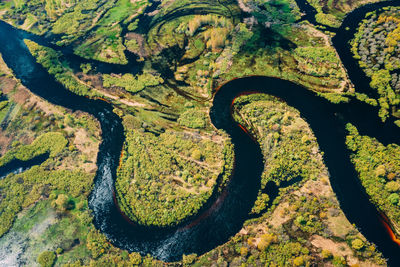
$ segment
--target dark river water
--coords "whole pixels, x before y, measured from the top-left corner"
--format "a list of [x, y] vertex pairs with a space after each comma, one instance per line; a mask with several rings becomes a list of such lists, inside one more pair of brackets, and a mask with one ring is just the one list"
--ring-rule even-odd
[[[23, 41], [25, 37], [43, 44], [48, 43], [44, 38], [31, 35], [0, 21], [0, 51], [6, 63], [28, 89], [52, 103], [73, 110], [79, 110], [90, 113], [98, 119], [101, 125], [103, 139], [98, 156], [98, 170], [96, 175], [94, 188], [89, 199], [89, 206], [93, 212], [95, 226], [103, 232], [113, 244], [124, 249], [150, 255], [165, 261], [179, 260], [183, 254], [195, 253], [202, 254], [224, 243], [240, 230], [253, 205], [260, 187], [260, 177], [263, 170], [263, 158], [260, 148], [232, 119], [230, 112], [230, 105], [237, 96], [244, 92], [263, 92], [279, 97], [289, 105], [299, 110], [302, 116], [310, 125], [324, 154], [324, 160], [330, 172], [332, 186], [339, 200], [340, 205], [350, 222], [355, 224], [366, 237], [378, 246], [392, 266], [400, 265], [400, 247], [392, 241], [383, 224], [379, 212], [371, 203], [359, 181], [345, 144], [345, 124], [349, 122], [355, 125], [363, 135], [374, 137], [384, 144], [400, 143], [400, 129], [394, 125], [392, 120], [384, 124], [378, 119], [378, 109], [354, 100], [346, 104], [333, 105], [301, 86], [280, 79], [264, 77], [251, 77], [234, 80], [222, 86], [215, 95], [210, 115], [212, 122], [217, 128], [225, 130], [231, 137], [235, 147], [235, 170], [230, 182], [225, 191], [190, 221], [173, 228], [159, 229], [132, 225], [122, 217], [113, 199], [114, 181], [124, 138], [123, 129], [120, 118], [113, 112], [112, 106], [102, 101], [88, 99], [69, 92], [41, 67], [30, 54]], [[379, 4], [361, 8], [350, 14], [345, 21], [345, 25], [352, 27], [352, 31], [347, 31], [333, 40], [356, 87], [364, 87], [364, 82], [353, 75], [361, 75], [356, 63], [349, 55], [347, 42], [354, 32], [354, 28], [366, 12], [386, 4]], [[92, 62], [99, 65], [104, 72], [112, 72], [114, 65]], [[87, 60], [80, 59], [66, 51], [68, 58], [76, 65]], [[121, 70], [135, 72], [138, 68], [131, 64], [124, 67], [116, 67], [116, 71]]]
[[26, 161], [15, 159], [11, 161], [3, 166], [0, 167], [0, 179], [4, 179], [7, 175], [12, 173], [16, 174], [21, 173], [26, 170], [35, 165], [39, 165], [41, 164], [49, 158], [49, 155], [50, 154], [47, 153], [37, 156], [30, 160]]

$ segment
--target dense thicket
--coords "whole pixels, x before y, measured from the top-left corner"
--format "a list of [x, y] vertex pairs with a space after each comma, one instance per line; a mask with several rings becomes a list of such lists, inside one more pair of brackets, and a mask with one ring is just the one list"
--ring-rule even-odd
[[146, 133], [139, 130], [128, 130], [127, 136], [116, 183], [118, 201], [122, 209], [132, 220], [144, 225], [168, 226], [177, 224], [200, 209], [215, 190], [219, 189], [228, 181], [233, 167], [233, 149], [229, 140], [214, 142], [210, 136], [197, 134], [192, 132], [177, 132], [169, 130], [157, 137], [150, 133]]
[[79, 95], [88, 96], [92, 96], [96, 95], [96, 92], [92, 91], [90, 87], [86, 85], [81, 82], [76, 78], [71, 70], [67, 68], [61, 58], [61, 54], [50, 48], [39, 45], [35, 42], [28, 40], [24, 40], [29, 49], [32, 54], [41, 65], [48, 70], [48, 72], [52, 75], [69, 90]]
[[10, 151], [0, 158], [0, 167], [15, 159], [27, 161], [37, 156], [47, 153], [49, 153], [50, 157], [54, 157], [64, 149], [68, 143], [68, 140], [61, 133], [55, 132], [51, 132], [44, 134], [37, 138], [32, 144], [18, 147], [18, 148]]
[[380, 97], [379, 102], [381, 109], [379, 114], [384, 121], [389, 115], [392, 108], [393, 116], [400, 117], [399, 109], [400, 107], [400, 83], [398, 77], [400, 69], [400, 9], [393, 7], [379, 14], [376, 12], [369, 13], [360, 25], [359, 29], [352, 42], [352, 50], [356, 59], [358, 59], [360, 65], [371, 79], [371, 87], [377, 91]]
[[155, 75], [146, 71], [145, 73], [136, 75], [135, 76], [129, 73], [125, 74], [121, 76], [105, 74], [103, 76], [103, 86], [107, 88], [115, 86], [124, 88], [127, 92], [136, 93], [146, 88], [147, 87], [156, 86], [164, 82], [164, 81], [159, 75]]
[[395, 225], [397, 229], [400, 222], [400, 162], [400, 146], [392, 144], [385, 146], [378, 142], [377, 140], [367, 136], [361, 136], [353, 125], [346, 125], [349, 132], [346, 141], [347, 145], [353, 152], [352, 160], [358, 173], [361, 181], [371, 199], [378, 208], [384, 212]]
[[268, 182], [273, 182], [278, 185], [282, 182], [286, 182], [296, 178], [302, 180], [315, 179], [320, 176], [327, 175], [320, 155], [317, 142], [306, 122], [300, 116], [298, 111], [275, 98], [266, 95], [258, 94], [242, 96], [235, 100], [234, 107], [235, 113], [235, 120], [250, 130], [253, 135], [257, 137], [263, 151], [265, 168], [261, 178], [261, 188], [253, 212], [257, 213], [264, 210], [270, 198], [263, 191]]

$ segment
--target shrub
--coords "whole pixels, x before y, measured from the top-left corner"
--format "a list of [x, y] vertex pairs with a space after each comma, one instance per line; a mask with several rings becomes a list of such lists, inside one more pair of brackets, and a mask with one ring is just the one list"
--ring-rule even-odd
[[153, 74], [148, 72], [144, 72], [143, 74], [133, 75], [129, 73], [124, 75], [120, 76], [105, 74], [103, 76], [103, 86], [108, 88], [115, 86], [124, 88], [127, 92], [136, 93], [146, 88], [146, 87], [157, 86], [165, 81], [158, 75]]
[[302, 216], [301, 215], [296, 218], [296, 222], [301, 225], [303, 225], [307, 223], [306, 219]]
[[272, 234], [265, 234], [261, 236], [259, 241], [257, 245], [257, 247], [260, 251], [264, 251], [272, 242], [276, 242], [277, 240], [276, 236]]
[[334, 257], [332, 261], [333, 265], [336, 266], [346, 266], [346, 261], [344, 257], [340, 256], [334, 256]]
[[98, 258], [104, 253], [106, 249], [108, 249], [110, 245], [109, 245], [105, 236], [96, 230], [91, 230], [93, 231], [90, 231], [87, 237], [87, 241], [86, 245], [87, 247], [91, 252], [93, 258]]
[[37, 261], [42, 267], [49, 267], [53, 266], [54, 262], [55, 262], [56, 256], [54, 252], [50, 251], [44, 251], [38, 256]]
[[293, 261], [294, 266], [300, 266], [304, 265], [304, 258], [303, 256], [300, 256], [296, 257]]
[[400, 185], [399, 183], [394, 181], [392, 181], [388, 182], [385, 186], [385, 189], [390, 192], [396, 192], [400, 189]]
[[240, 252], [241, 256], [245, 256], [243, 257], [247, 256], [248, 252], [248, 248], [244, 246], [240, 248]]
[[390, 173], [387, 175], [387, 178], [388, 180], [392, 180], [396, 178], [396, 174], [394, 173]]
[[136, 252], [132, 252], [134, 253], [129, 254], [130, 263], [132, 263], [134, 265], [140, 265], [142, 262], [142, 258], [140, 254]]
[[389, 195], [388, 199], [391, 203], [395, 205], [398, 204], [399, 200], [399, 195], [396, 193], [391, 193], [393, 194]]
[[323, 259], [331, 259], [333, 257], [332, 253], [328, 250], [322, 250], [321, 255]]
[[385, 175], [386, 173], [386, 169], [384, 165], [380, 165], [376, 168], [375, 172], [376, 176], [381, 177]]
[[48, 153], [50, 157], [54, 157], [64, 149], [68, 143], [68, 140], [61, 133], [55, 132], [49, 132], [42, 135], [35, 139], [33, 143], [29, 145], [20, 146], [8, 152], [2, 157], [0, 159], [0, 166], [6, 164], [14, 159], [18, 159], [23, 161], [27, 161], [36, 157], [43, 154]]
[[198, 161], [202, 159], [202, 156], [201, 151], [200, 151], [197, 149], [195, 149], [192, 153], [192, 155], [191, 155], [193, 159]]
[[64, 194], [60, 194], [55, 201], [56, 206], [59, 210], [64, 211], [67, 209], [68, 205], [68, 196], [67, 196]]
[[48, 70], [49, 74], [53, 75], [56, 79], [59, 82], [69, 90], [79, 95], [94, 96], [95, 92], [90, 90], [91, 88], [79, 82], [73, 74], [69, 68], [65, 67], [66, 63], [61, 61], [61, 54], [53, 49], [39, 45], [34, 42], [29, 40], [25, 40], [25, 43], [29, 49], [31, 53], [36, 59], [36, 61]]
[[188, 110], [182, 114], [178, 120], [178, 122], [180, 125], [195, 129], [199, 129], [204, 128], [206, 127], [207, 115], [203, 111], [196, 109], [190, 109]]
[[183, 265], [187, 266], [193, 264], [197, 257], [197, 254], [190, 254], [188, 255], [183, 255], [182, 261]]
[[362, 240], [358, 239], [354, 239], [351, 243], [352, 248], [357, 250], [361, 250], [364, 246], [364, 244]]

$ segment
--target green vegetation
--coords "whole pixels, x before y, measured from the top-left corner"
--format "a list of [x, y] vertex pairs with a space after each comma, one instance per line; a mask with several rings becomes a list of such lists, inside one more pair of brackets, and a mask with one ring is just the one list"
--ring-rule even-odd
[[57, 52], [50, 48], [39, 45], [35, 42], [28, 40], [24, 40], [29, 49], [32, 54], [41, 65], [48, 70], [48, 72], [52, 75], [69, 90], [79, 95], [90, 96], [95, 96], [96, 92], [92, 91], [90, 87], [84, 84], [77, 79], [74, 75], [72, 71], [66, 67], [66, 63], [61, 60], [61, 54]]
[[204, 111], [194, 108], [190, 109], [189, 109], [180, 115], [178, 122], [181, 126], [183, 126], [194, 129], [201, 129], [205, 128], [209, 119], [207, 115]]
[[[127, 64], [125, 49], [138, 55], [144, 66], [139, 74], [101, 74], [90, 64], [80, 65], [82, 72], [74, 73], [60, 53], [26, 40], [32, 54], [57, 80], [74, 93], [90, 97], [104, 96], [115, 108], [114, 112], [123, 119], [126, 137], [116, 181], [116, 198], [123, 212], [138, 224], [158, 227], [175, 226], [197, 213], [214, 194], [219, 194], [229, 181], [234, 163], [233, 147], [228, 137], [212, 128], [208, 115], [214, 87], [232, 78], [250, 75], [265, 75], [283, 78], [308, 87], [334, 103], [349, 101], [345, 93], [352, 90], [339, 58], [329, 42], [329, 36], [305, 22], [292, 23], [301, 18], [294, 0], [218, 0], [163, 0], [157, 9], [142, 20], [141, 15], [149, 0], [79, 0], [14, 0], [0, 3], [0, 16], [18, 27], [40, 34], [53, 34], [58, 45], [69, 46], [82, 57], [118, 64]], [[164, 264], [147, 256], [120, 250], [109, 243], [106, 237], [94, 228], [87, 202], [94, 178], [97, 147], [89, 145], [97, 139], [97, 124], [83, 115], [57, 111], [53, 106], [25, 96], [21, 91], [18, 81], [7, 78], [4, 69], [0, 67], [0, 88], [8, 90], [6, 101], [0, 103], [0, 118], [7, 113], [7, 126], [0, 136], [0, 166], [15, 158], [25, 160], [46, 152], [51, 156], [46, 162], [20, 174], [10, 174], [0, 182], [0, 247], [11, 236], [21, 236], [26, 249], [22, 258], [28, 265], [59, 266], [160, 266]], [[329, 184], [329, 177], [315, 138], [298, 111], [287, 106], [278, 99], [263, 95], [241, 96], [234, 104], [234, 116], [260, 143], [265, 161], [260, 190], [251, 215], [254, 219], [248, 220], [242, 230], [228, 242], [203, 255], [185, 255], [177, 265], [193, 266], [286, 266], [376, 264], [385, 264], [380, 254], [346, 219]], [[379, 177], [385, 199], [382, 204], [391, 219], [397, 217], [395, 210], [400, 201], [397, 167], [383, 162], [395, 158], [393, 150], [385, 157], [376, 152], [382, 162], [373, 168], [374, 175]], [[337, 27], [345, 12], [366, 1], [354, 1], [345, 6], [343, 1], [310, 1], [319, 11], [317, 20]], [[374, 86], [381, 91], [397, 83], [383, 71], [376, 74]], [[265, 191], [268, 181], [279, 186], [279, 196], [272, 201]], [[378, 101], [357, 93], [357, 98], [376, 106]], [[398, 37], [391, 35], [390, 44]]]
[[54, 157], [62, 151], [67, 145], [68, 141], [61, 133], [53, 132], [48, 133], [44, 134], [37, 138], [33, 143], [29, 145], [21, 146], [15, 149], [10, 151], [0, 158], [0, 167], [15, 159], [27, 161], [37, 156], [42, 154], [49, 153], [50, 157]]
[[242, 96], [235, 100], [234, 107], [235, 112], [234, 115], [235, 120], [248, 129], [252, 135], [256, 137], [261, 146], [264, 155], [265, 169], [261, 178], [261, 188], [253, 212], [257, 213], [264, 210], [269, 200], [268, 196], [262, 193], [268, 182], [271, 181], [277, 184], [301, 177], [303, 180], [314, 179], [321, 175], [321, 171], [324, 167], [321, 157], [315, 152], [319, 150], [317, 142], [305, 121], [300, 118], [300, 113], [277, 99], [263, 94], [254, 94], [247, 96]]
[[[54, 204], [59, 204], [67, 210], [71, 209], [71, 201], [78, 203], [84, 201], [90, 192], [94, 175], [93, 167], [94, 163], [89, 161], [95, 159], [96, 154], [87, 156], [87, 163], [82, 160], [91, 152], [84, 150], [83, 145], [89, 145], [85, 149], [96, 149], [98, 127], [91, 117], [81, 114], [64, 114], [61, 108], [56, 108], [44, 101], [30, 94], [19, 82], [10, 75], [0, 77], [0, 89], [6, 89], [7, 97], [15, 108], [12, 115], [8, 118], [6, 127], [2, 129], [0, 149], [1, 147], [0, 167], [14, 159], [28, 160], [45, 153], [49, 153], [49, 158], [39, 166], [34, 166], [30, 169], [20, 174], [11, 174], [0, 181], [0, 236], [4, 235], [11, 227], [17, 215], [21, 210], [52, 196], [59, 201]], [[85, 128], [92, 145], [83, 142], [83, 137], [78, 143], [75, 135], [80, 128]], [[0, 67], [3, 71], [7, 69], [1, 60]], [[27, 223], [35, 223], [27, 219]], [[37, 255], [31, 259], [36, 260]]]
[[92, 68], [91, 64], [87, 63], [85, 64], [81, 64], [80, 66], [82, 70], [82, 71], [84, 74], [88, 74], [92, 69]]
[[226, 17], [238, 15], [239, 9], [235, 1], [227, 0], [221, 0], [216, 2], [211, 0], [183, 0], [179, 1], [173, 0], [163, 1], [160, 6], [158, 15], [156, 14], [152, 22], [153, 24], [157, 24], [162, 22], [164, 16], [178, 10], [185, 10], [183, 9], [192, 10], [203, 10], [210, 14], [218, 14]]
[[127, 91], [131, 93], [136, 93], [148, 87], [156, 86], [164, 82], [162, 78], [158, 75], [153, 74], [146, 71], [144, 74], [138, 75], [133, 76], [132, 74], [125, 74], [121, 76], [113, 75], [109, 75], [107, 74], [103, 75], [103, 86], [107, 88], [115, 86], [124, 88]]
[[[80, 1], [72, 0], [62, 1], [58, 0], [32, 1], [20, 0], [22, 1], [10, 1], [11, 3], [0, 8], [4, 8], [6, 12], [2, 18], [16, 25], [22, 25], [19, 27], [39, 34], [43, 34], [49, 32], [59, 35], [58, 45], [68, 45], [72, 44], [75, 49], [75, 53], [84, 57], [112, 63], [126, 64], [127, 60], [124, 53], [125, 48], [121, 34], [122, 28], [130, 23], [140, 15], [148, 4], [148, 0], [130, 1], [132, 0], [114, 0], [110, 1], [100, 0], [86, 0]], [[84, 42], [75, 42], [84, 37]]]
[[[86, 37], [84, 42], [76, 48], [75, 53], [83, 57], [112, 63], [123, 64], [128, 63], [124, 53], [126, 48], [123, 44], [122, 27], [127, 25], [143, 12], [144, 8], [148, 5], [148, 0], [130, 1], [132, 0], [117, 0], [112, 6], [98, 22], [96, 22], [96, 29], [90, 33], [90, 35]], [[63, 25], [61, 21], [59, 25]]]
[[51, 171], [46, 170], [54, 163], [54, 160], [45, 162], [43, 166], [35, 166], [21, 174], [8, 176], [4, 179], [0, 181], [0, 189], [4, 192], [8, 192], [3, 198], [0, 207], [1, 214], [0, 217], [0, 235], [2, 235], [11, 227], [17, 213], [23, 208], [25, 208], [39, 200], [40, 196], [47, 196], [54, 190], [69, 192], [73, 197], [77, 197], [83, 194], [87, 196], [90, 191], [93, 176], [82, 172], [83, 171], [69, 171], [65, 170]]
[[131, 219], [140, 224], [145, 225], [165, 226], [177, 224], [189, 216], [195, 214], [210, 197], [215, 190], [219, 190], [228, 182], [233, 166], [233, 150], [229, 140], [214, 142], [211, 136], [201, 135], [191, 132], [177, 132], [169, 130], [157, 137], [150, 133], [144, 133], [139, 130], [128, 130], [126, 144], [122, 156], [116, 184], [118, 201], [122, 209]]
[[[152, 62], [153, 68], [157, 70], [167, 78], [172, 78], [170, 74], [174, 73], [175, 80], [188, 82], [190, 86], [180, 86], [179, 89], [199, 98], [206, 98], [210, 97], [212, 84], [211, 76], [212, 72], [211, 67], [213, 63], [224, 50], [231, 41], [235, 21], [239, 16], [239, 10], [233, 1], [220, 1], [217, 3], [214, 1], [173, 1], [161, 9], [159, 13], [154, 17], [152, 26], [149, 31], [144, 37], [146, 42], [139, 42], [140, 50], [145, 50], [149, 58]], [[209, 13], [206, 15], [188, 15], [178, 16], [171, 20], [163, 21], [163, 15], [176, 10], [189, 10], [192, 9], [201, 9]]]
[[[183, 46], [184, 38], [189, 38], [191, 43], [202, 41], [200, 42], [213, 52], [221, 51], [224, 47], [229, 35], [233, 28], [233, 24], [231, 19], [215, 14], [210, 14], [208, 15], [194, 15], [180, 17], [168, 23], [152, 28], [149, 34], [149, 45], [150, 49], [156, 49], [160, 46], [166, 46], [171, 47], [177, 44]], [[172, 39], [168, 37], [174, 34], [174, 38]], [[203, 45], [198, 44], [199, 47], [203, 48]]]
[[111, 1], [97, 0], [85, 0], [83, 1], [78, 1], [73, 7], [63, 14], [55, 21], [53, 23], [51, 31], [56, 34], [62, 34], [62, 40], [60, 44], [70, 43], [72, 41], [87, 33], [91, 29], [98, 23], [98, 18], [99, 14], [103, 15], [115, 4], [115, 0]]
[[4, 8], [7, 12], [3, 15], [3, 19], [10, 21], [13, 25], [21, 25], [23, 29], [31, 31], [35, 33], [42, 34], [47, 31], [51, 29], [51, 23], [57, 19], [72, 6], [73, 6], [79, 1], [73, 0], [68, 0], [64, 1], [56, 0], [36, 1], [18, 0], [11, 0], [13, 1], [8, 1], [0, 8]]
[[300, 47], [295, 49], [294, 54], [295, 59], [298, 63], [298, 68], [307, 75], [311, 75], [315, 77], [327, 77], [342, 78], [341, 73], [337, 71], [340, 67], [340, 62], [337, 57], [335, 50], [324, 47]]
[[8, 111], [10, 106], [9, 101], [5, 100], [0, 102], [0, 123], [2, 122], [6, 115]]
[[400, 51], [400, 23], [399, 8], [392, 7], [381, 13], [373, 12], [368, 15], [361, 24], [356, 35], [352, 42], [352, 51], [355, 58], [359, 60], [360, 65], [371, 79], [371, 87], [377, 91], [380, 97], [378, 101], [381, 108], [379, 114], [383, 120], [386, 120], [392, 110], [392, 115], [400, 118], [400, 78], [398, 74], [400, 69], [400, 61], [399, 57]]
[[125, 45], [128, 50], [134, 53], [139, 54], [140, 52], [140, 46], [137, 40], [135, 39], [128, 39], [125, 41]]
[[362, 0], [356, 1], [340, 0], [336, 1], [326, 0], [307, 0], [317, 11], [316, 19], [319, 23], [333, 27], [340, 27], [340, 25], [347, 13], [360, 6], [366, 4], [381, 1], [379, 0]]
[[267, 31], [263, 28], [254, 26], [251, 30], [249, 26], [243, 25], [240, 30], [233, 34], [233, 40], [231, 51], [226, 49], [226, 55], [217, 60], [218, 64], [213, 64], [214, 77], [219, 77], [223, 80], [229, 80], [236, 77], [242, 77], [248, 75], [264, 75], [277, 77], [289, 80], [307, 87], [319, 92], [341, 93], [351, 90], [344, 70], [334, 48], [332, 48], [327, 40], [327, 36], [311, 27], [309, 24], [305, 23], [300, 26], [289, 28], [282, 32], [273, 32]]
[[371, 199], [376, 206], [386, 214], [397, 229], [400, 222], [399, 192], [400, 188], [400, 147], [396, 145], [392, 144], [385, 146], [380, 143], [375, 139], [365, 136], [360, 136], [356, 128], [350, 124], [346, 126], [349, 133], [346, 142], [349, 148], [353, 153], [352, 160], [359, 175], [361, 181]]
[[23, 208], [35, 203], [41, 196], [48, 196], [52, 190], [58, 190], [66, 192], [76, 197], [90, 192], [92, 176], [80, 171], [54, 170], [60, 160], [66, 157], [68, 152], [67, 147], [68, 140], [60, 133], [54, 132], [49, 132], [40, 136], [30, 145], [18, 145], [13, 149], [0, 158], [0, 165], [3, 165], [14, 159], [28, 160], [38, 155], [49, 153], [50, 158], [40, 166], [34, 166], [31, 169], [20, 174], [10, 174], [4, 179], [0, 181], [0, 191], [9, 193], [4, 195], [0, 204], [0, 235], [3, 235], [11, 226], [17, 213]]
[[[292, 27], [289, 23], [282, 28], [268, 27], [251, 22], [239, 23], [234, 28], [230, 27], [231, 20], [221, 20], [219, 16], [214, 16], [216, 21], [224, 21], [224, 23], [201, 26], [204, 20], [210, 20], [213, 16], [188, 16], [166, 22], [160, 29], [156, 27], [150, 31], [148, 39], [152, 50], [157, 51], [157, 47], [165, 48], [177, 45], [183, 47], [187, 39], [184, 56], [173, 59], [169, 64], [174, 65], [176, 60], [179, 67], [173, 70], [175, 80], [188, 82], [191, 87], [183, 89], [197, 96], [206, 98], [210, 96], [213, 83], [219, 84], [231, 79], [248, 75], [263, 75], [274, 76], [290, 80], [321, 92], [332, 92], [341, 93], [352, 89], [347, 79], [345, 72], [335, 51], [329, 44], [327, 36], [316, 30], [306, 23]], [[208, 46], [208, 41], [203, 36], [213, 27], [220, 30], [221, 25], [226, 25], [221, 29], [225, 33], [220, 35], [226, 37], [224, 44], [220, 49], [213, 49]], [[186, 60], [195, 58], [195, 61]], [[175, 38], [170, 38], [171, 34]], [[197, 27], [201, 29], [196, 31]]]
[[2, 101], [0, 103], [0, 111], [4, 109], [8, 106], [9, 102], [6, 100]]
[[295, 2], [291, 0], [275, 0], [271, 1], [253, 0], [241, 0], [241, 6], [242, 10], [249, 13], [261, 24], [276, 31], [280, 32], [284, 31], [288, 28], [290, 24], [294, 23], [300, 16], [299, 11]]
[[55, 261], [56, 257], [55, 253], [51, 251], [44, 251], [38, 256], [37, 261], [42, 267], [52, 267]]
[[[267, 167], [264, 172], [263, 179], [267, 177], [269, 170], [269, 165], [277, 161], [276, 157], [281, 157], [288, 162], [280, 165], [291, 167], [296, 164], [307, 168], [304, 172], [302, 182], [285, 188], [280, 188], [279, 196], [260, 218], [247, 221], [241, 231], [228, 242], [197, 258], [193, 265], [204, 266], [212, 266], [216, 263], [223, 266], [307, 266], [317, 263], [322, 266], [328, 265], [341, 266], [351, 265], [386, 264], [381, 254], [377, 252], [375, 246], [369, 243], [347, 220], [342, 212], [330, 186], [326, 168], [323, 163], [315, 139], [307, 125], [300, 117], [299, 113], [273, 97], [255, 94], [238, 98], [235, 104], [235, 119], [249, 129], [260, 143]], [[295, 151], [284, 155], [276, 153], [280, 150], [279, 145]], [[270, 178], [274, 181], [283, 181], [283, 176]], [[296, 144], [289, 143], [284, 139], [290, 137]], [[279, 138], [275, 140], [274, 133], [279, 133]], [[302, 149], [297, 150], [294, 146], [298, 146]], [[291, 170], [287, 167], [286, 174]], [[286, 179], [292, 178], [291, 173]], [[188, 260], [187, 256], [182, 260]]]
[[[51, 195], [49, 200], [41, 200], [21, 213], [17, 219], [9, 234], [5, 235], [0, 241], [1, 245], [11, 244], [17, 250], [10, 253], [11, 260], [14, 253], [22, 253], [17, 255], [24, 261], [26, 265], [32, 266], [36, 265], [39, 257], [48, 262], [55, 256], [53, 251], [56, 251], [55, 266], [113, 266], [118, 263], [124, 266], [131, 266], [136, 263], [145, 262], [151, 266], [155, 266], [158, 262], [148, 257], [142, 257], [137, 253], [128, 254], [127, 252], [111, 246], [107, 241], [105, 237], [96, 230], [91, 222], [92, 218], [86, 201], [82, 199], [70, 198], [70, 201], [76, 202], [75, 207], [67, 210], [55, 210], [50, 203], [55, 196]], [[23, 253], [18, 252], [21, 245], [24, 248]], [[14, 237], [18, 237], [17, 243]], [[44, 255], [41, 254], [45, 251]]]

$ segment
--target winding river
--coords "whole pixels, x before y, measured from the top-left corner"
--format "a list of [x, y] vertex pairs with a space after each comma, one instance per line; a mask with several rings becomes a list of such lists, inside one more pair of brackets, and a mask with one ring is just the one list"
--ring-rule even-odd
[[[225, 130], [231, 137], [235, 147], [236, 164], [234, 174], [224, 193], [207, 209], [194, 217], [192, 221], [173, 228], [157, 229], [135, 226], [127, 222], [121, 215], [113, 200], [114, 182], [120, 154], [124, 140], [123, 128], [120, 118], [112, 112], [112, 106], [104, 101], [87, 99], [69, 92], [41, 67], [30, 54], [23, 41], [26, 38], [42, 43], [48, 43], [44, 39], [17, 29], [0, 21], [0, 51], [5, 61], [22, 83], [34, 93], [54, 104], [63, 106], [73, 111], [78, 110], [90, 113], [98, 119], [101, 125], [103, 139], [98, 156], [98, 169], [93, 190], [89, 199], [89, 205], [93, 212], [95, 226], [103, 232], [114, 245], [130, 251], [138, 251], [144, 254], [148, 253], [157, 258], [166, 261], [179, 260], [183, 253], [204, 253], [225, 242], [240, 230], [253, 205], [260, 187], [260, 177], [263, 170], [262, 154], [259, 146], [231, 119], [230, 108], [232, 101], [243, 92], [263, 92], [279, 97], [289, 105], [299, 110], [302, 116], [310, 125], [324, 154], [324, 160], [331, 175], [331, 183], [343, 210], [350, 222], [355, 224], [367, 238], [378, 246], [391, 265], [400, 265], [400, 247], [393, 242], [377, 209], [371, 203], [359, 181], [345, 144], [346, 131], [344, 127], [347, 122], [354, 124], [362, 135], [374, 137], [384, 144], [395, 143], [400, 145], [400, 129], [390, 122], [383, 124], [378, 117], [376, 108], [354, 100], [349, 103], [334, 105], [301, 86], [280, 79], [265, 77], [251, 77], [233, 80], [220, 87], [214, 98], [210, 116], [213, 123], [217, 128]], [[365, 85], [354, 76], [358, 75], [356, 63], [348, 55], [347, 38], [338, 37], [333, 40], [357, 89]], [[347, 17], [344, 25], [351, 26], [352, 31], [345, 33], [349, 36], [365, 13], [391, 3], [385, 3], [361, 7]], [[104, 71], [110, 71], [111, 67], [104, 63]], [[79, 62], [78, 58], [74, 56], [73, 61]]]

